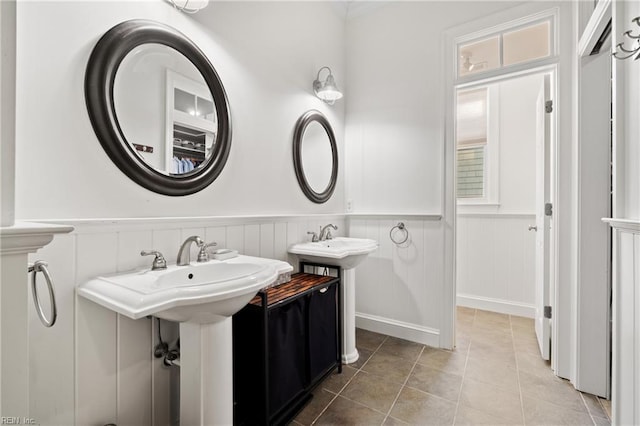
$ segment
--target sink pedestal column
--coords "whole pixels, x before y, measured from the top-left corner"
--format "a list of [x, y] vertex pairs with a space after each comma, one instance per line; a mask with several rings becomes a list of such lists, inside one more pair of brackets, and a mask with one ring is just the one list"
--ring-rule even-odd
[[180, 424], [185, 425], [201, 426], [208, 425], [233, 425], [233, 375], [231, 366], [233, 361], [232, 346], [232, 317], [220, 317], [221, 321], [208, 324], [200, 324], [185, 322], [180, 323]]
[[342, 284], [341, 288], [343, 332], [342, 349], [342, 363], [349, 364], [356, 362], [359, 358], [359, 354], [356, 347], [356, 342], [355, 331], [356, 327], [355, 322], [355, 268], [342, 269]]

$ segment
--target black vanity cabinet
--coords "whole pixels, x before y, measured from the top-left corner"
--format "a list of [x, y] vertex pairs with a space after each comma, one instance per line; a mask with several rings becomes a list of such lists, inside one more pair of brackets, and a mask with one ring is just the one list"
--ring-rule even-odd
[[305, 273], [293, 274], [290, 282], [263, 290], [244, 308], [233, 316], [234, 425], [260, 425], [284, 424], [292, 418], [312, 396], [311, 392], [316, 385], [336, 368], [341, 372], [341, 339], [339, 278]]

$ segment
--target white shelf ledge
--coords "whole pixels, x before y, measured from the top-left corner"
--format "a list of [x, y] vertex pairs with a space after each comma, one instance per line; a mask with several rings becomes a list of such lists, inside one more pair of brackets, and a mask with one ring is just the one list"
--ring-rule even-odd
[[34, 252], [51, 242], [55, 234], [65, 234], [73, 231], [74, 226], [49, 224], [32, 222], [16, 222], [14, 225], [0, 228], [0, 254], [21, 254]]
[[429, 220], [433, 220], [438, 221], [442, 219], [442, 214], [410, 213], [346, 213], [346, 217], [355, 218], [390, 219], [404, 219]]
[[640, 233], [640, 220], [636, 219], [609, 218], [603, 218], [602, 221], [609, 224], [613, 229], [620, 230], [635, 233]]

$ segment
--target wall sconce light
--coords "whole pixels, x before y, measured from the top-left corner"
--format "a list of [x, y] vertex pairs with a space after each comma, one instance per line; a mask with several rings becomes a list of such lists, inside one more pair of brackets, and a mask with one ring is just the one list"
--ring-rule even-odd
[[200, 10], [205, 8], [208, 4], [210, 0], [167, 0], [177, 9], [183, 12], [191, 14], [195, 14]]
[[463, 61], [462, 66], [466, 72], [478, 71], [486, 67], [488, 61], [476, 62], [471, 62], [471, 53], [466, 52], [462, 52], [461, 57]]
[[[328, 104], [333, 105], [335, 101], [343, 97], [343, 95], [338, 88], [336, 84], [330, 68], [325, 66], [321, 68], [318, 72], [316, 80], [313, 83], [313, 89], [316, 96]], [[328, 70], [329, 74], [324, 81], [320, 81], [320, 74], [324, 69]]]

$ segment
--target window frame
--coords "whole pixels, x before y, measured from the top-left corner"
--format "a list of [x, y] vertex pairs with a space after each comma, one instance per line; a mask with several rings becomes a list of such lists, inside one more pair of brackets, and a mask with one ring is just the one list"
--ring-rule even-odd
[[[558, 15], [558, 8], [553, 8], [517, 20], [508, 22], [458, 37], [453, 40], [453, 47], [455, 51], [453, 73], [454, 86], [481, 79], [488, 79], [529, 69], [554, 64], [558, 62], [559, 42], [557, 35]], [[549, 34], [550, 54], [546, 57], [521, 62], [507, 66], [503, 65], [503, 34], [512, 32], [547, 21], [549, 22]], [[462, 46], [472, 44], [495, 36], [499, 36], [499, 50], [500, 66], [489, 70], [476, 72], [460, 76], [460, 53]]]
[[[456, 146], [456, 175], [458, 170], [457, 163], [457, 152], [462, 149], [467, 149], [480, 146], [484, 146], [483, 197], [467, 197], [461, 198], [457, 196], [457, 190], [458, 186], [456, 177], [456, 194], [455, 198], [458, 205], [468, 205], [499, 206], [499, 156], [500, 148], [499, 125], [499, 103], [500, 89], [499, 85], [493, 84], [488, 84], [471, 88], [458, 88], [459, 91], [466, 91], [486, 89], [486, 109], [487, 129], [486, 140], [484, 144], [470, 144], [458, 146], [457, 133], [454, 138]], [[456, 94], [455, 115], [457, 121], [458, 114], [457, 93]]]
[[[452, 38], [448, 48], [453, 52], [453, 67], [448, 70], [454, 90], [454, 99], [458, 90], [469, 90], [485, 86], [490, 87], [492, 83], [500, 81], [505, 75], [516, 75], [520, 73], [528, 73], [534, 69], [543, 69], [556, 66], [559, 62], [560, 47], [558, 33], [559, 7], [554, 7], [542, 11], [477, 31]], [[478, 206], [482, 210], [489, 209], [497, 211], [500, 205], [499, 192], [499, 104], [497, 100], [499, 95], [499, 88], [495, 86], [496, 94], [488, 98], [489, 105], [488, 110], [489, 122], [487, 130], [487, 144], [488, 148], [485, 152], [485, 186], [486, 190], [483, 198], [459, 198], [455, 192], [454, 197], [456, 205], [466, 210], [465, 206]], [[518, 63], [502, 67], [502, 33], [515, 31], [544, 21], [549, 21], [550, 41], [550, 55], [546, 57]], [[459, 72], [461, 59], [459, 53], [462, 45], [466, 45], [499, 35], [501, 67], [485, 71], [481, 71], [460, 76]], [[457, 139], [454, 120], [454, 131], [453, 140], [456, 154], [454, 162], [457, 175]], [[453, 103], [453, 118], [457, 121], [457, 101]], [[457, 192], [457, 179], [454, 175], [454, 187]]]

